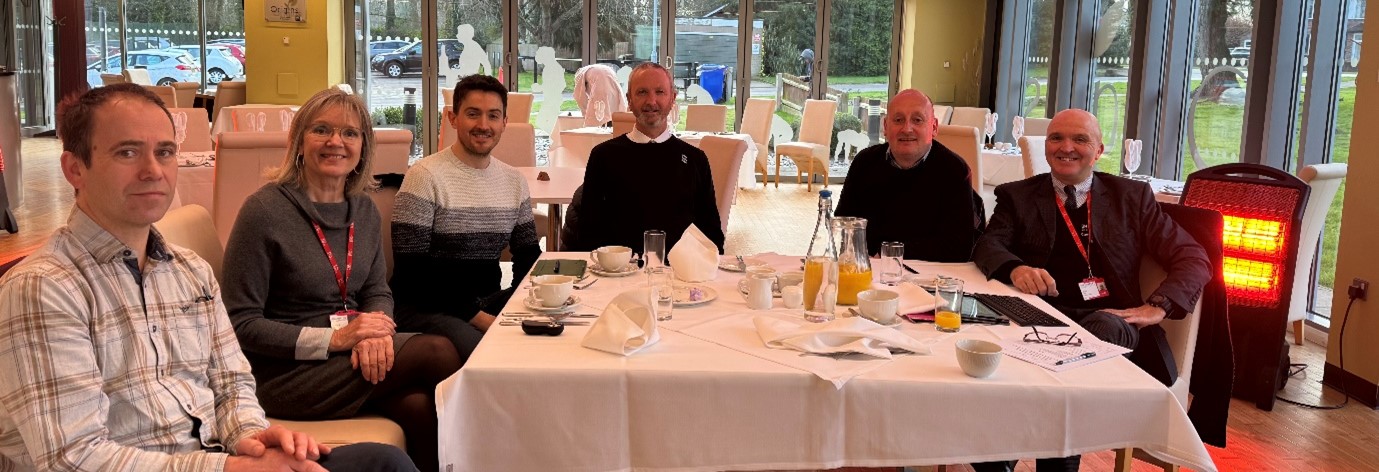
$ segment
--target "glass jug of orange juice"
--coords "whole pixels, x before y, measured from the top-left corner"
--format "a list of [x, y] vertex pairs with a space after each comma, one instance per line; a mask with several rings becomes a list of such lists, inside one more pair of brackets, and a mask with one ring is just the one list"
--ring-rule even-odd
[[870, 289], [872, 278], [872, 271], [867, 247], [866, 232], [867, 221], [863, 218], [847, 217], [834, 217], [834, 227], [837, 232], [836, 239], [839, 243], [838, 256], [838, 294], [837, 303], [841, 305], [857, 305], [857, 293]]

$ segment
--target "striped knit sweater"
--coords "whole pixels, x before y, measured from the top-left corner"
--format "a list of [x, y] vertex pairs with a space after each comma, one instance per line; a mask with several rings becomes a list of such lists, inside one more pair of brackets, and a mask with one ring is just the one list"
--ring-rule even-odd
[[476, 300], [501, 290], [499, 260], [502, 250], [508, 246], [513, 256], [515, 282], [525, 275], [540, 254], [529, 191], [524, 178], [515, 169], [496, 159], [491, 159], [487, 169], [475, 169], [461, 162], [450, 147], [425, 158], [409, 169], [397, 196], [392, 219], [392, 242], [394, 257], [394, 273], [391, 284], [399, 311], [445, 312], [468, 320], [477, 309]]

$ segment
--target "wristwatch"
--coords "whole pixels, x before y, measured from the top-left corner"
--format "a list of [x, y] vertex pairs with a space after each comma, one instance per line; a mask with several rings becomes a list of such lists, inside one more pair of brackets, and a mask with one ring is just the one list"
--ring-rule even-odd
[[1176, 306], [1173, 302], [1162, 295], [1157, 293], [1148, 298], [1145, 304], [1160, 308], [1165, 312], [1165, 319], [1175, 319], [1176, 311]]

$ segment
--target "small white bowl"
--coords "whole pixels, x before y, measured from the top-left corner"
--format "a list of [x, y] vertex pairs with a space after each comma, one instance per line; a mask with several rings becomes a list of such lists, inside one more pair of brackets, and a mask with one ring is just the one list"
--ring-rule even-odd
[[955, 345], [957, 361], [965, 374], [977, 378], [987, 378], [994, 374], [998, 367], [1003, 356], [1002, 347], [996, 343], [971, 338], [958, 340]]

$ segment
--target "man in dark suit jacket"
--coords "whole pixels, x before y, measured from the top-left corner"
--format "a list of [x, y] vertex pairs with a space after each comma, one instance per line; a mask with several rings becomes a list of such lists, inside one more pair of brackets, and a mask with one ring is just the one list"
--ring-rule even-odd
[[[1161, 211], [1148, 184], [1092, 171], [1104, 148], [1097, 119], [1087, 111], [1072, 109], [1059, 112], [1049, 125], [1045, 150], [1051, 172], [999, 186], [996, 190], [997, 204], [992, 217], [974, 250], [974, 261], [987, 277], [1009, 283], [1025, 293], [1042, 295], [1045, 300], [1102, 340], [1130, 348], [1132, 361], [1166, 384], [1172, 384], [1178, 373], [1159, 321], [1183, 318], [1194, 306], [1212, 272], [1205, 252], [1195, 240]], [[1147, 299], [1140, 291], [1140, 260], [1148, 254], [1169, 272], [1167, 277]], [[1080, 457], [1038, 460], [1037, 470], [1076, 470]], [[977, 471], [1000, 470], [1005, 463], [974, 464]]]

